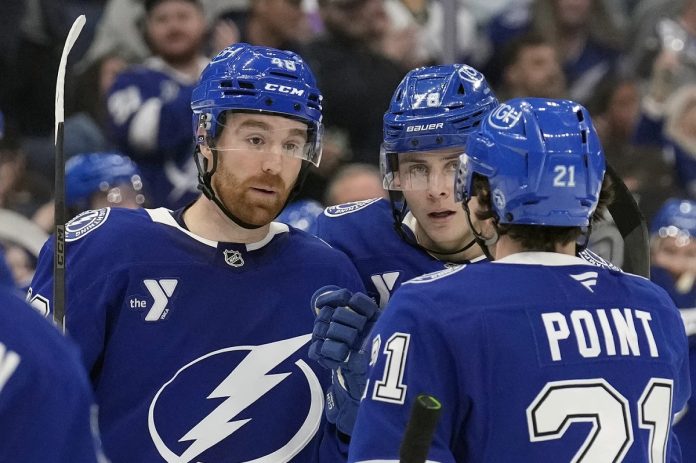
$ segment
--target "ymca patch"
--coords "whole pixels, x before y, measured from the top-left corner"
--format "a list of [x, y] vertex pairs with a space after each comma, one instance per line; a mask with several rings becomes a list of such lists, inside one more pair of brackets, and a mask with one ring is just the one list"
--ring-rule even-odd
[[358, 211], [380, 200], [382, 198], [373, 198], [373, 199], [358, 201], [342, 204], [337, 205], [329, 207], [324, 211], [324, 214], [329, 217], [337, 217]]
[[77, 240], [101, 226], [107, 219], [110, 212], [110, 207], [97, 210], [89, 210], [79, 214], [66, 224], [66, 242], [72, 242]]

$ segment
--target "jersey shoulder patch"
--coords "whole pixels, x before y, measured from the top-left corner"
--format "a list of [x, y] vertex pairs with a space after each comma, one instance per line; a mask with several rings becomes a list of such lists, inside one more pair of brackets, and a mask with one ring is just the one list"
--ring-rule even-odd
[[383, 198], [375, 198], [371, 199], [347, 203], [331, 206], [325, 209], [324, 214], [329, 217], [339, 217], [348, 214], [356, 212], [367, 207], [368, 206], [381, 200]]
[[622, 272], [622, 270], [614, 264], [603, 258], [594, 252], [588, 249], [584, 249], [577, 254], [580, 258], [595, 266], [615, 271]]
[[405, 282], [404, 284], [420, 284], [433, 282], [451, 275], [456, 273], [462, 270], [467, 267], [467, 264], [460, 265], [455, 265], [445, 269], [425, 274], [414, 278]]
[[105, 223], [109, 216], [112, 208], [104, 208], [102, 209], [85, 211], [79, 214], [67, 223], [65, 227], [65, 242], [73, 242], [78, 240], [95, 230]]

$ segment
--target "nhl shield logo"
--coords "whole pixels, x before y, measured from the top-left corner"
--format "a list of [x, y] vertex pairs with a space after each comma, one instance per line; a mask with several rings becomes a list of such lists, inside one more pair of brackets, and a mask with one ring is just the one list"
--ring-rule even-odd
[[244, 260], [242, 256], [240, 251], [234, 250], [224, 250], [224, 256], [225, 262], [229, 265], [235, 267], [240, 267], [244, 265]]

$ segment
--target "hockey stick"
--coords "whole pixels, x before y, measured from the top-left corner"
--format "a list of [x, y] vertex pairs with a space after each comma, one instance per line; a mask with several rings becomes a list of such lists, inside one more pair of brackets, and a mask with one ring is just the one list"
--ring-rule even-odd
[[400, 449], [400, 463], [425, 463], [433, 437], [442, 409], [441, 403], [434, 397], [426, 394], [422, 394], [417, 396], [414, 401], [410, 417], [402, 442]]
[[606, 164], [606, 173], [614, 185], [615, 200], [607, 207], [624, 241], [624, 261], [623, 270], [627, 272], [650, 278], [650, 262], [649, 235], [646, 222], [634, 198], [622, 180], [611, 166]]
[[67, 60], [68, 56], [86, 21], [85, 15], [80, 15], [73, 23], [65, 42], [59, 66], [56, 83], [55, 108], [55, 187], [54, 195], [55, 201], [55, 232], [54, 255], [53, 292], [53, 319], [57, 326], [64, 332], [66, 328], [64, 324], [66, 299], [65, 290], [65, 270], [66, 266], [65, 249], [65, 225], [66, 221], [65, 200], [65, 163], [63, 142], [64, 138], [64, 86]]

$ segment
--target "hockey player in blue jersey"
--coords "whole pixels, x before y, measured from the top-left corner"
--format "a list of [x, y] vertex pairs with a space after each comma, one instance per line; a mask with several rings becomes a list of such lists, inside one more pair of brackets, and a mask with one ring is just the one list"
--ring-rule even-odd
[[[501, 105], [484, 119], [479, 132], [469, 138], [454, 188], [468, 215], [476, 214], [480, 220], [491, 218], [498, 236], [495, 261], [443, 270], [416, 278], [402, 285], [373, 329], [370, 377], [351, 441], [349, 462], [399, 462], [399, 446], [415, 396], [429, 392], [441, 401], [443, 414], [435, 432], [428, 462], [570, 461], [680, 461], [679, 446], [671, 431], [672, 416], [684, 406], [689, 394], [687, 341], [678, 311], [664, 290], [641, 277], [595, 266], [575, 256], [577, 240], [584, 241], [592, 219], [604, 209], [610, 184], [604, 183], [605, 159], [588, 112], [580, 105], [564, 100], [516, 99]], [[469, 200], [478, 202], [478, 212], [466, 207]]]
[[685, 409], [678, 414], [675, 420], [674, 430], [679, 439], [682, 449], [683, 461], [687, 462], [696, 461], [696, 396], [693, 391], [696, 386], [696, 285], [693, 281], [696, 277], [696, 201], [674, 198], [667, 201], [651, 220], [651, 280], [665, 289], [680, 310], [685, 324], [690, 346], [690, 367], [692, 387], [692, 395]]
[[[389, 191], [390, 200], [378, 198], [333, 206], [326, 209], [317, 221], [317, 236], [348, 255], [360, 273], [368, 295], [383, 307], [401, 283], [417, 276], [471, 260], [484, 259], [481, 247], [477, 246], [465, 218], [463, 209], [454, 201], [454, 174], [468, 135], [473, 132], [486, 114], [498, 104], [483, 75], [470, 66], [456, 64], [421, 68], [410, 71], [395, 90], [390, 106], [384, 117], [384, 137], [380, 158], [384, 189]], [[341, 319], [343, 312], [335, 310], [351, 298], [345, 291], [326, 293], [315, 304], [318, 315], [310, 356], [332, 371], [334, 380], [328, 395], [327, 417], [345, 434], [351, 434], [366, 378], [368, 360], [361, 344], [374, 320], [367, 320], [362, 312], [354, 318]]]
[[[470, 66], [455, 64], [421, 68], [410, 71], [395, 91], [389, 108], [384, 117], [384, 136], [380, 162], [385, 187], [389, 191], [390, 201], [379, 198], [329, 207], [317, 220], [317, 235], [349, 256], [360, 273], [368, 295], [382, 307], [403, 282], [426, 273], [444, 269], [458, 264], [485, 260], [483, 242], [477, 245], [463, 210], [454, 197], [454, 173], [468, 136], [475, 131], [483, 119], [498, 103], [482, 74]], [[335, 320], [334, 311], [349, 297], [344, 293], [337, 293], [333, 299], [326, 293], [320, 302], [325, 308], [318, 316], [311, 356], [343, 379], [334, 382], [327, 410], [329, 421], [336, 422], [343, 433], [350, 434], [358, 404], [363, 392], [367, 359], [361, 348], [361, 341], [367, 334], [364, 317], [357, 316], [355, 324], [350, 320]], [[612, 265], [587, 250], [582, 250], [582, 257], [598, 265]], [[486, 225], [473, 218], [474, 226], [480, 228]], [[346, 338], [342, 331], [347, 328], [350, 333]]]
[[80, 362], [78, 349], [68, 340], [64, 339], [56, 329], [38, 315], [8, 287], [0, 285], [0, 436], [0, 462], [47, 463], [109, 463], [102, 455], [99, 441], [93, 421], [97, 417], [89, 382]]
[[449, 265], [482, 258], [482, 251], [475, 243], [461, 208], [454, 200], [453, 183], [454, 173], [468, 135], [474, 131], [487, 112], [497, 105], [497, 100], [482, 74], [470, 66], [455, 64], [420, 68], [410, 71], [396, 89], [384, 118], [384, 136], [380, 159], [384, 187], [389, 191], [390, 201], [379, 198], [329, 207], [318, 219], [317, 235], [350, 257], [360, 273], [368, 293], [382, 307], [402, 282], [425, 273], [442, 269]]
[[[307, 358], [314, 316], [305, 308], [315, 290], [329, 284], [364, 292], [360, 278], [348, 258], [311, 235], [273, 221], [298, 188], [310, 165], [319, 163], [321, 151], [321, 96], [311, 71], [297, 54], [236, 43], [215, 57], [203, 73], [192, 97], [201, 195], [192, 205], [174, 212], [166, 209], [104, 209], [82, 213], [67, 225], [67, 330], [80, 346], [100, 405], [100, 422], [106, 454], [115, 462], [325, 462], [344, 462], [347, 450], [333, 426], [325, 423], [323, 393], [331, 380], [328, 372]], [[49, 241], [43, 250], [33, 285], [33, 305], [51, 308], [53, 247]]]

